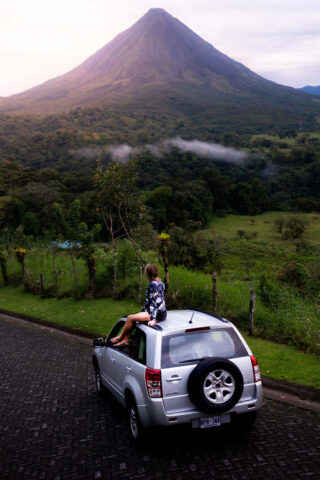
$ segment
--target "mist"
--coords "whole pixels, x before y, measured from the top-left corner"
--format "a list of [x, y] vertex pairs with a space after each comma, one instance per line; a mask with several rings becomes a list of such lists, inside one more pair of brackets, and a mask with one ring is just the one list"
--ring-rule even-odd
[[209, 143], [197, 140], [187, 141], [177, 137], [178, 138], [166, 140], [163, 144], [167, 146], [176, 148], [184, 152], [191, 152], [203, 157], [215, 159], [224, 162], [235, 164], [243, 164], [244, 160], [248, 157], [247, 153], [240, 151], [234, 149], [229, 147], [214, 143]]
[[[95, 158], [100, 159], [110, 157], [113, 161], [117, 161], [124, 164], [132, 157], [146, 152], [151, 152], [153, 156], [160, 158], [169, 153], [172, 149], [176, 149], [182, 152], [188, 152], [193, 153], [201, 157], [212, 159], [218, 162], [226, 163], [241, 166], [248, 166], [249, 163], [252, 162], [257, 154], [252, 154], [221, 145], [216, 143], [194, 140], [188, 141], [178, 137], [165, 140], [157, 144], [149, 144], [133, 147], [127, 144], [123, 144], [107, 146], [96, 145], [84, 147], [70, 152], [75, 155], [83, 157], [91, 160]], [[269, 160], [266, 160], [265, 166], [261, 174], [264, 177], [273, 176], [276, 172], [277, 168], [275, 164]]]

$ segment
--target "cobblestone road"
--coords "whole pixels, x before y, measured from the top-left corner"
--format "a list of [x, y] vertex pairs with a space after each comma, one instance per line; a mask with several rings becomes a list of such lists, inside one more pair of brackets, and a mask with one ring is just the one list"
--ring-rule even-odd
[[114, 401], [104, 401], [96, 396], [91, 360], [92, 350], [87, 346], [31, 325], [25, 325], [0, 318], [0, 480], [34, 479], [53, 480], [82, 479], [88, 480], [137, 478], [159, 479], [187, 479], [208, 478], [229, 480], [288, 479], [320, 479], [320, 421], [316, 414], [280, 403], [266, 401], [253, 431], [247, 436], [233, 434], [230, 439], [230, 430], [185, 431], [175, 430], [162, 434], [155, 444], [143, 449], [136, 448], [129, 438], [122, 408]]

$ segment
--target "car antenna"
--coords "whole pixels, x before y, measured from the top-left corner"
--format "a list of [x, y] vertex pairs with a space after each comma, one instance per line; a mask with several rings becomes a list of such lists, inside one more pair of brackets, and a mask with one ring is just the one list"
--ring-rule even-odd
[[194, 313], [193, 311], [190, 321], [189, 319], [189, 324], [190, 324], [194, 323], [192, 321], [194, 314]]

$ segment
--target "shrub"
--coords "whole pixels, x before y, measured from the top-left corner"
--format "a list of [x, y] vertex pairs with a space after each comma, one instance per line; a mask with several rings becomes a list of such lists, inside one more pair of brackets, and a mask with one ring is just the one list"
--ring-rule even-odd
[[258, 234], [258, 232], [254, 231], [252, 232], [245, 232], [245, 235], [244, 236], [246, 240], [252, 240], [256, 238], [257, 238]]
[[274, 221], [274, 227], [275, 231], [281, 235], [285, 226], [286, 222], [286, 218], [281, 216], [282, 217], [276, 217]]
[[291, 285], [292, 286], [296, 287], [300, 290], [304, 289], [308, 283], [308, 275], [305, 269], [302, 264], [296, 263], [291, 263], [286, 265], [278, 275], [278, 279]]
[[221, 271], [222, 267], [221, 257], [224, 251], [223, 243], [220, 239], [202, 231], [194, 232], [190, 232], [180, 227], [171, 225], [169, 232], [170, 236], [170, 241], [168, 249], [169, 264], [180, 265], [184, 265], [189, 268], [211, 272], [214, 270]]
[[308, 269], [303, 266], [302, 264], [293, 262], [285, 266], [279, 274], [278, 279], [283, 282], [284, 282], [297, 289], [301, 295], [310, 298], [318, 298], [320, 286], [320, 264], [314, 264], [308, 265]]
[[296, 251], [298, 255], [305, 256], [313, 255], [317, 253], [318, 253], [318, 248], [315, 246], [305, 241], [301, 240], [300, 240], [296, 242]]
[[274, 283], [274, 282], [266, 278], [265, 275], [261, 275], [258, 282], [257, 293], [260, 298], [262, 302], [266, 307], [274, 309], [278, 308], [280, 301], [280, 296], [278, 287]]
[[297, 239], [301, 238], [304, 233], [305, 233], [307, 226], [305, 219], [302, 217], [296, 216], [288, 219], [286, 223], [285, 222], [285, 227], [282, 234], [283, 239]]

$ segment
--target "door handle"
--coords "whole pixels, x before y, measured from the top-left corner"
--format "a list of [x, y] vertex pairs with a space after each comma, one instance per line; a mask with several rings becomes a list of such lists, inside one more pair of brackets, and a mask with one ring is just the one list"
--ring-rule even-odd
[[177, 376], [173, 376], [171, 377], [166, 379], [167, 382], [171, 382], [178, 381], [182, 380], [182, 377]]
[[131, 367], [127, 366], [126, 369], [126, 370], [129, 374], [132, 370]]
[[111, 357], [111, 361], [114, 365], [115, 361], [115, 358]]

